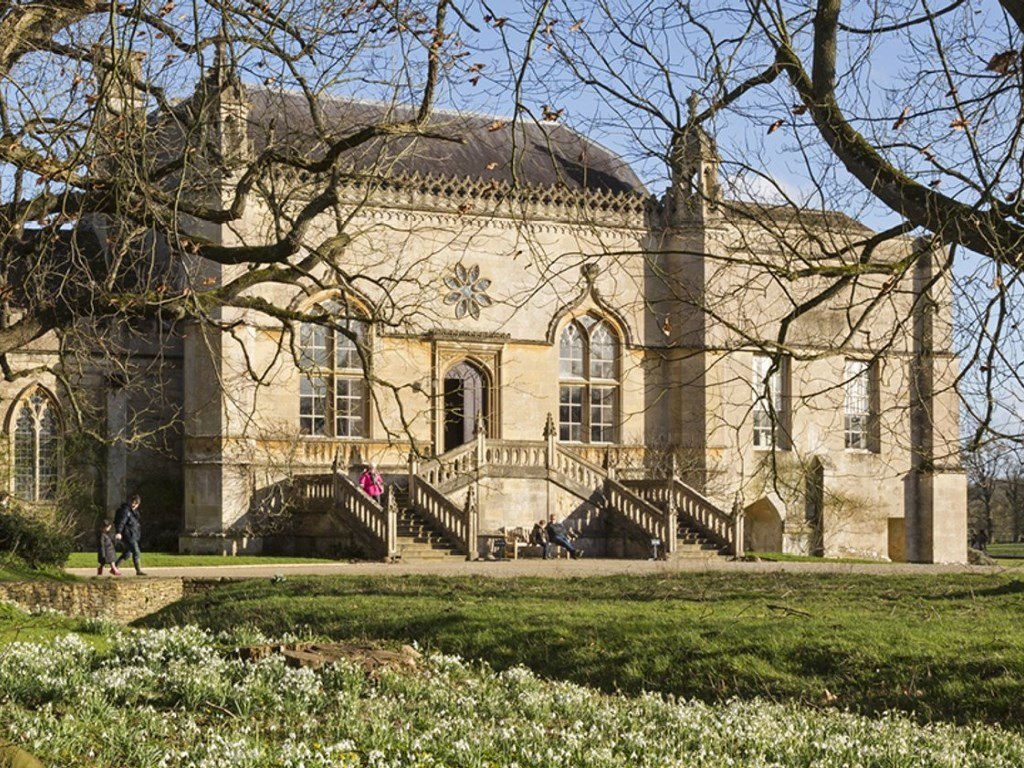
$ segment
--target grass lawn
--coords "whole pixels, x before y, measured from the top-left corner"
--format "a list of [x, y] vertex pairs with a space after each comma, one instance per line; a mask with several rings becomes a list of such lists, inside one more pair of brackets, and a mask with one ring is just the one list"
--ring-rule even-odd
[[[293, 563], [330, 563], [338, 561], [324, 558], [282, 557], [255, 555], [226, 556], [210, 555], [191, 555], [143, 551], [143, 567], [191, 567], [245, 565], [269, 565]], [[97, 564], [97, 554], [93, 551], [72, 553], [65, 567], [72, 568], [95, 568]]]
[[485, 660], [499, 670], [522, 664], [545, 676], [632, 694], [649, 690], [718, 702], [734, 697], [794, 701], [875, 714], [890, 708], [912, 713], [921, 720], [983, 721], [1024, 729], [1024, 647], [1019, 628], [1024, 582], [1011, 574], [891, 576], [705, 573], [642, 577], [630, 576], [559, 580], [535, 579], [440, 578], [420, 576], [293, 578], [225, 584], [184, 601], [140, 622], [148, 627], [191, 623], [217, 630], [250, 625], [276, 636], [288, 632], [311, 636], [391, 640]]
[[988, 545], [987, 550], [992, 557], [1001, 558], [1020, 558], [1024, 559], [1024, 543], [993, 543]]
[[27, 581], [42, 580], [75, 581], [76, 577], [66, 574], [63, 570], [55, 568], [47, 568], [43, 569], [31, 568], [16, 558], [0, 556], [0, 581]]
[[775, 552], [768, 552], [750, 551], [745, 554], [748, 559], [776, 562], [844, 563], [883, 564], [887, 561], [867, 559], [845, 558], [830, 558], [808, 555], [803, 555]]

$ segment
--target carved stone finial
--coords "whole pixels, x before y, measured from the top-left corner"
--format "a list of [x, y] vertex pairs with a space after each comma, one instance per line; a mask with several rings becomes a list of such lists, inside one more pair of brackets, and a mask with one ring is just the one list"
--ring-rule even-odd
[[688, 110], [688, 122], [692, 124], [696, 120], [697, 114], [697, 110], [699, 103], [699, 94], [695, 91], [691, 91], [691, 93], [687, 100]]
[[477, 412], [474, 419], [474, 437], [486, 436], [486, 425], [484, 416], [482, 412]]
[[599, 268], [597, 264], [589, 261], [581, 266], [581, 274], [588, 284], [592, 285], [599, 273]]
[[476, 511], [475, 487], [471, 484], [468, 488], [464, 507], [464, 511], [469, 515]]
[[548, 412], [543, 432], [543, 439], [549, 439], [555, 435], [555, 427], [552, 413]]

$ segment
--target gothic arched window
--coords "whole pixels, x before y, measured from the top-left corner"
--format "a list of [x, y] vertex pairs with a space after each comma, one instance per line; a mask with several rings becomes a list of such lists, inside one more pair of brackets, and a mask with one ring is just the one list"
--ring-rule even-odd
[[617, 434], [618, 364], [618, 337], [607, 323], [591, 315], [586, 315], [575, 319], [563, 329], [559, 342], [559, 437], [561, 441], [603, 443], [614, 442]]
[[[366, 322], [351, 318], [340, 318], [332, 325], [322, 325], [315, 323], [301, 323], [299, 331], [298, 363], [301, 371], [299, 401], [299, 432], [303, 435], [352, 438], [367, 437], [368, 390], [364, 363], [368, 364], [368, 326]], [[326, 302], [321, 305], [325, 311], [335, 313], [339, 307], [336, 302]]]
[[13, 493], [16, 498], [31, 502], [50, 501], [56, 498], [60, 473], [61, 424], [56, 405], [50, 396], [41, 389], [36, 389], [16, 405], [11, 426], [13, 435]]

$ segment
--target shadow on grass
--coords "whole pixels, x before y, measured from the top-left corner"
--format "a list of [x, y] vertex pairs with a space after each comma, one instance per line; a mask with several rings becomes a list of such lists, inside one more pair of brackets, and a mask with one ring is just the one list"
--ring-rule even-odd
[[266, 580], [218, 585], [138, 622], [141, 627], [192, 623], [215, 630], [252, 626], [273, 637], [291, 633], [302, 636], [418, 643], [421, 648], [483, 660], [498, 670], [522, 664], [540, 675], [630, 694], [652, 691], [708, 701], [756, 697], [851, 709], [870, 714], [896, 708], [924, 720], [983, 721], [1024, 729], [1024, 653], [1006, 611], [1024, 589], [1021, 581], [996, 575], [863, 577], [846, 575], [744, 574], [688, 574], [684, 575], [556, 580], [529, 578], [510, 580], [416, 576], [296, 578], [274, 583]]

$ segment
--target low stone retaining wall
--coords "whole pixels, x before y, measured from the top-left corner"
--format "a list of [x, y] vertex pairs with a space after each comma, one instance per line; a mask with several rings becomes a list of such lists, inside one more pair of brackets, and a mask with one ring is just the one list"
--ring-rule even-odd
[[189, 591], [194, 591], [195, 585], [190, 589], [182, 578], [130, 578], [124, 579], [104, 578], [71, 583], [41, 581], [27, 582], [0, 582], [0, 598], [11, 601], [28, 611], [53, 610], [72, 616], [98, 618], [127, 623], [155, 612], [166, 606], [179, 600]]

